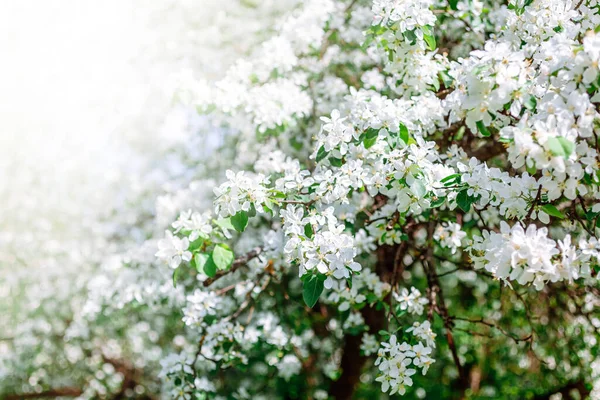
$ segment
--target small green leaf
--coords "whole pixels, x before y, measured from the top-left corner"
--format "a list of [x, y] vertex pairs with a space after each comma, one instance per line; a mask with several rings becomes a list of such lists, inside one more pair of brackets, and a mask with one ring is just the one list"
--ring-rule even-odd
[[265, 199], [265, 202], [262, 207], [263, 207], [263, 210], [271, 215], [273, 215], [273, 210], [274, 204], [269, 198]]
[[489, 130], [482, 121], [477, 121], [476, 124], [477, 127], [479, 132], [484, 136], [487, 137], [491, 136], [491, 132]]
[[231, 220], [228, 216], [228, 218], [223, 218], [215, 221], [217, 225], [226, 230], [233, 230], [234, 228], [231, 222]]
[[458, 6], [458, 0], [448, 0], [449, 5], [452, 10], [457, 11], [458, 9], [457, 4]]
[[228, 246], [224, 244], [217, 244], [213, 250], [211, 257], [213, 261], [217, 268], [221, 270], [225, 270], [229, 268], [232, 264], [234, 260], [234, 254]]
[[599, 213], [591, 211], [588, 211], [585, 215], [587, 221], [591, 221], [598, 216]]
[[373, 146], [377, 141], [377, 137], [374, 137], [370, 139], [366, 137], [363, 143], [364, 143], [364, 147], [367, 149]]
[[173, 284], [173, 286], [176, 287], [177, 280], [180, 273], [180, 268], [176, 268], [173, 272], [172, 278]]
[[439, 207], [446, 202], [446, 197], [438, 197], [440, 198], [436, 198], [432, 199], [430, 206], [431, 208], [435, 208]]
[[422, 181], [417, 179], [413, 183], [410, 187], [411, 191], [419, 198], [423, 198], [427, 192], [427, 190], [423, 182]]
[[365, 137], [366, 139], [370, 139], [377, 138], [379, 133], [379, 129], [372, 128], [368, 128], [365, 132]]
[[341, 167], [343, 164], [343, 160], [341, 159], [336, 158], [332, 156], [333, 157], [329, 157], [329, 160], [332, 166], [339, 167]]
[[248, 215], [245, 211], [241, 210], [240, 211], [235, 214], [235, 215], [231, 217], [231, 223], [234, 228], [239, 232], [243, 232], [245, 229], [248, 223]]
[[210, 277], [214, 277], [215, 276], [217, 271], [217, 267], [212, 257], [208, 256], [204, 265], [203, 270], [206, 275]]
[[546, 204], [541, 207], [542, 210], [549, 215], [555, 217], [562, 219], [564, 219], [565, 215], [553, 205], [551, 204]]
[[307, 223], [304, 227], [304, 232], [306, 237], [308, 238], [312, 238], [314, 234], [314, 232], [311, 224], [309, 223]]
[[194, 257], [194, 261], [197, 271], [199, 272], [203, 271], [206, 263], [209, 258], [209, 255], [204, 253], [196, 253]]
[[441, 71], [439, 74], [439, 76], [443, 83], [446, 88], [450, 88], [452, 86], [453, 82], [453, 78], [449, 75], [447, 71]]
[[404, 124], [400, 123], [399, 128], [399, 135], [401, 140], [406, 144], [408, 144], [409, 138], [409, 133], [407, 128]]
[[562, 156], [567, 159], [568, 159], [573, 152], [575, 147], [574, 143], [570, 141], [563, 137], [552, 137], [547, 140], [547, 144], [550, 151], [554, 156]]
[[529, 96], [529, 97], [524, 103], [524, 107], [528, 109], [529, 110], [535, 110], [535, 109], [537, 105], [537, 101], [535, 97], [533, 96]]
[[414, 44], [416, 41], [416, 33], [415, 35], [414, 30], [408, 30], [404, 32], [403, 33], [403, 34], [406, 40], [412, 44]]
[[433, 34], [433, 29], [429, 26], [424, 26], [422, 27], [423, 33], [423, 38], [425, 41], [429, 50], [435, 50], [436, 46], [436, 42], [435, 37]]
[[468, 212], [470, 209], [472, 202], [472, 200], [468, 194], [466, 189], [458, 193], [456, 200], [458, 207], [464, 211], [464, 212]]
[[308, 307], [312, 308], [316, 303], [324, 289], [324, 285], [323, 283], [325, 279], [324, 275], [319, 274], [315, 274], [310, 276], [304, 283], [303, 290], [303, 297], [304, 301]]
[[458, 174], [452, 174], [444, 178], [440, 181], [441, 183], [450, 184], [462, 175]]
[[436, 92], [438, 92], [440, 89], [440, 81], [437, 79], [435, 79], [432, 84], [435, 91]]
[[318, 151], [316, 157], [316, 162], [320, 162], [322, 160], [326, 157], [328, 153], [325, 149], [324, 146], [321, 146]]

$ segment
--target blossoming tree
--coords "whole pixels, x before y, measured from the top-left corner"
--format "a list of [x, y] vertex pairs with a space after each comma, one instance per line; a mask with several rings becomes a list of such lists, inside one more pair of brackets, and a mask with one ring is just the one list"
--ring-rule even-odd
[[[132, 274], [149, 273], [143, 284], [152, 289], [125, 301], [125, 309], [135, 310], [136, 302], [152, 305], [143, 312], [150, 325], [154, 314], [162, 317], [160, 335], [166, 355], [161, 361], [161, 390], [167, 398], [202, 399], [248, 398], [357, 399], [404, 395], [410, 398], [550, 398], [554, 393], [570, 399], [600, 398], [600, 297], [599, 272], [600, 160], [600, 3], [596, 0], [512, 0], [505, 2], [471, 0], [307, 0], [276, 25], [276, 32], [251, 54], [236, 63], [219, 82], [197, 82], [195, 105], [223, 134], [223, 148], [203, 159], [204, 169], [196, 168], [193, 183], [179, 192], [178, 215], [164, 234], [146, 242]], [[220, 184], [196, 180], [198, 176], [215, 178]], [[172, 279], [164, 280], [164, 271], [172, 271]]]
[[[421, 397], [512, 395], [522, 398], [559, 392], [587, 397], [598, 343], [598, 263], [597, 218], [600, 212], [598, 170], [600, 19], [597, 1], [510, 1], [506, 4], [479, 1], [387, 0], [340, 2], [311, 0], [279, 24], [278, 33], [249, 58], [238, 62], [198, 105], [235, 131], [231, 138], [243, 156], [215, 189], [214, 210], [184, 211], [159, 245], [157, 256], [175, 269], [174, 279], [188, 291], [182, 317], [190, 332], [197, 334], [196, 352], [173, 359], [165, 374], [182, 393], [198, 393], [196, 382], [210, 382], [208, 393], [226, 391], [241, 379], [244, 391], [253, 395], [273, 393], [286, 397], [334, 398], [372, 397], [375, 381], [383, 392], [404, 394], [418, 379]], [[485, 385], [496, 374], [505, 376], [510, 386]], [[527, 380], [513, 386], [521, 374]]]

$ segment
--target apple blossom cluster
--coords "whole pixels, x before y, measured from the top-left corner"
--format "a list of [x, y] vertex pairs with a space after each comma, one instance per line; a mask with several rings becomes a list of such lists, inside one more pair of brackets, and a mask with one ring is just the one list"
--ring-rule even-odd
[[[396, 335], [391, 335], [388, 342], [382, 342], [380, 348], [377, 353], [377, 359], [375, 363], [379, 370], [380, 374], [376, 380], [381, 383], [383, 393], [387, 392], [391, 395], [398, 393], [403, 396], [406, 392], [406, 387], [414, 385], [411, 377], [417, 372], [418, 367], [425, 376], [430, 366], [436, 361], [430, 356], [436, 344], [424, 344], [420, 341], [412, 345], [407, 342], [399, 343]], [[412, 331], [415, 339], [419, 340], [426, 336], [429, 329], [429, 322], [427, 321], [422, 324], [417, 324], [406, 331]]]
[[467, 236], [466, 232], [462, 231], [461, 226], [456, 223], [449, 222], [437, 226], [433, 236], [436, 241], [438, 241], [441, 247], [450, 249], [452, 254], [456, 253], [458, 249], [462, 247], [463, 239]]
[[548, 237], [548, 231], [546, 227], [537, 229], [535, 225], [529, 225], [526, 230], [520, 224], [515, 224], [512, 228], [502, 220], [499, 233], [484, 231], [483, 237], [477, 237], [471, 248], [471, 253], [475, 268], [484, 268], [500, 279], [507, 281], [515, 281], [523, 285], [531, 283], [540, 291], [547, 282], [556, 282], [564, 279], [572, 283], [574, 279], [590, 276], [589, 259], [585, 253], [591, 254], [588, 249], [589, 244], [583, 239], [579, 249], [571, 243], [571, 237], [568, 233], [564, 239], [557, 242]]
[[269, 182], [268, 178], [261, 174], [253, 175], [247, 174], [243, 171], [236, 173], [232, 171], [228, 170], [226, 174], [228, 181], [222, 184], [214, 189], [215, 195], [217, 199], [215, 203], [215, 213], [221, 217], [227, 217], [235, 214], [240, 211], [250, 212], [251, 206], [262, 205], [268, 198], [268, 192], [266, 186]]
[[410, 291], [404, 287], [400, 293], [394, 292], [393, 294], [395, 299], [398, 303], [401, 311], [405, 311], [411, 314], [418, 315], [422, 315], [424, 311], [424, 306], [429, 303], [428, 299], [423, 297], [420, 291], [414, 287], [410, 287]]
[[334, 279], [349, 279], [351, 272], [361, 271], [361, 265], [354, 261], [355, 253], [352, 236], [343, 233], [344, 227], [333, 214], [334, 210], [332, 206], [319, 213], [312, 214], [305, 217], [303, 208], [290, 205], [280, 212], [284, 222], [283, 229], [288, 240], [284, 249], [289, 261], [299, 263], [299, 275], [302, 276], [307, 272], [317, 271], [327, 277], [324, 282], [325, 287], [329, 289], [333, 287]]

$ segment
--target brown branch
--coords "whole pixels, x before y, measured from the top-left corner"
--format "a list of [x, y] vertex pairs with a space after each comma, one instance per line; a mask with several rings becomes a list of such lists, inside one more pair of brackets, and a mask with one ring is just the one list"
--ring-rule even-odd
[[[344, 343], [341, 363], [342, 373], [338, 380], [332, 383], [330, 387], [330, 394], [337, 400], [348, 400], [352, 399], [356, 386], [360, 380], [362, 369], [369, 357], [361, 355], [359, 349], [362, 342], [362, 335], [347, 335]], [[376, 272], [383, 281], [389, 283], [394, 266], [394, 262], [397, 246], [384, 245], [377, 249], [377, 255]], [[368, 306], [362, 309], [361, 313], [371, 334], [375, 334], [384, 327], [385, 321], [385, 313], [384, 309], [378, 309]]]
[[540, 200], [541, 199], [542, 185], [540, 184], [535, 198], [533, 201], [531, 206], [525, 219], [526, 223], [529, 223], [531, 220], [531, 216], [535, 207]]
[[[234, 313], [224, 319], [225, 321], [229, 321], [237, 318], [244, 311], [250, 306], [252, 302], [256, 300], [256, 298], [252, 298], [252, 294], [254, 290], [258, 285], [258, 283], [262, 277], [262, 275], [258, 277], [258, 280], [250, 290], [246, 293], [244, 302], [240, 306]], [[257, 295], [257, 297], [266, 289], [270, 282], [271, 277], [267, 276], [264, 283], [260, 286], [260, 291]]]
[[497, 330], [506, 336], [515, 341], [515, 343], [524, 342], [529, 342], [533, 340], [533, 332], [524, 337], [519, 337], [507, 331], [498, 325], [484, 320], [483, 318], [475, 319], [464, 318], [453, 316], [455, 317], [450, 317], [454, 320], [467, 322], [472, 323], [477, 323], [493, 328]]
[[436, 221], [430, 221], [427, 228], [429, 242], [423, 262], [423, 264], [426, 274], [429, 288], [428, 289], [430, 300], [435, 303], [431, 305], [430, 314], [434, 309], [441, 318], [442, 318], [446, 332], [446, 336], [453, 360], [457, 368], [461, 385], [465, 390], [468, 386], [468, 378], [460, 361], [452, 332], [454, 325], [452, 318], [449, 314], [446, 306], [444, 296], [435, 270], [434, 257], [433, 235], [436, 224]]
[[220, 279], [224, 276], [234, 272], [241, 267], [246, 265], [251, 260], [257, 257], [262, 253], [263, 249], [262, 247], [256, 247], [245, 255], [235, 260], [229, 270], [222, 270], [218, 271], [214, 277], [206, 279], [203, 283], [204, 287], [208, 287], [216, 281]]

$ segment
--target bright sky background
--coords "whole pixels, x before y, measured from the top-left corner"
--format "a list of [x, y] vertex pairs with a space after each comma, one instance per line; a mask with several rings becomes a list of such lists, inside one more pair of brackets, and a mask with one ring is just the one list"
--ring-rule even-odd
[[177, 123], [169, 122], [175, 89], [179, 86], [180, 78], [193, 75], [209, 76], [213, 73], [202, 58], [214, 56], [201, 50], [211, 44], [202, 41], [210, 37], [215, 43], [214, 23], [226, 18], [212, 0], [44, 0], [0, 0], [0, 197], [4, 211], [0, 211], [0, 233], [12, 219], [26, 225], [26, 218], [36, 221], [36, 214], [52, 219], [63, 213], [75, 216], [77, 210], [105, 204], [106, 187], [119, 179], [119, 174], [128, 174], [133, 156], [124, 144], [129, 144], [145, 158], [152, 158], [152, 152], [159, 152], [163, 143], [177, 136]]
[[160, 155], [166, 144], [186, 134], [185, 114], [173, 106], [176, 88], [187, 87], [198, 78], [217, 79], [236, 58], [261, 39], [252, 32], [264, 28], [270, 14], [280, 12], [290, 0], [208, 0], [0, 0], [0, 253], [6, 253], [2, 245], [20, 236], [32, 236], [27, 242], [38, 246], [42, 236], [61, 240], [80, 239], [85, 220], [92, 223], [101, 209], [109, 209], [115, 193], [145, 171], [139, 164]]

